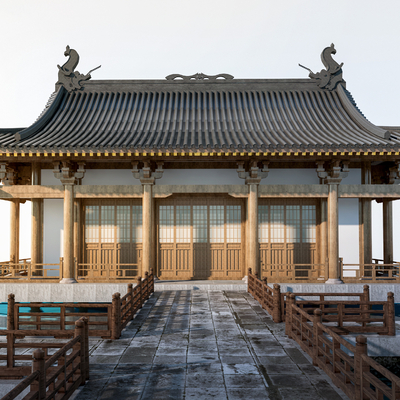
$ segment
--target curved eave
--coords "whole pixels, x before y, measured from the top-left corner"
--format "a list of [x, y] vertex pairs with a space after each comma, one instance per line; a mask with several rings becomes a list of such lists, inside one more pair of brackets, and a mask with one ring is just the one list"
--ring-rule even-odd
[[15, 134], [15, 138], [16, 142], [26, 139], [33, 136], [46, 126], [53, 116], [57, 110], [63, 96], [65, 89], [62, 87], [60, 87], [57, 92], [56, 96], [48, 108], [40, 117], [36, 122], [29, 127], [20, 131]]
[[358, 152], [383, 152], [398, 151], [400, 143], [389, 131], [373, 125], [362, 115], [341, 84], [333, 92], [320, 89], [310, 80], [237, 80], [213, 82], [139, 81], [86, 81], [82, 91], [71, 93], [60, 87], [37, 121], [31, 126], [17, 133], [14, 140], [10, 135], [0, 136], [0, 146], [5, 150], [25, 152], [29, 149], [45, 149], [49, 151], [73, 152], [77, 151], [92, 152], [116, 149], [127, 149], [134, 152], [170, 152], [176, 150], [185, 152], [264, 152]]
[[352, 120], [358, 125], [362, 128], [369, 132], [370, 134], [378, 136], [378, 137], [386, 140], [390, 140], [391, 136], [390, 132], [375, 125], [370, 122], [356, 109], [349, 99], [345, 92], [345, 90], [341, 84], [339, 84], [337, 90], [338, 94], [343, 106]]

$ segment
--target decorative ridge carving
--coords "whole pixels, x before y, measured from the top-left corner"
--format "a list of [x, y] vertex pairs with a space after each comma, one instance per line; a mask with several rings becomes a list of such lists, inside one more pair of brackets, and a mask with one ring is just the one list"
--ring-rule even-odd
[[57, 66], [59, 70], [58, 75], [58, 81], [55, 85], [61, 85], [69, 92], [82, 89], [82, 81], [90, 80], [91, 76], [90, 73], [97, 69], [101, 67], [101, 65], [91, 70], [85, 75], [79, 73], [79, 71], [74, 71], [79, 62], [79, 56], [76, 50], [72, 49], [68, 46], [66, 46], [66, 50], [63, 55], [70, 57], [61, 67], [58, 64]]
[[332, 54], [336, 54], [336, 50], [332, 42], [331, 46], [327, 47], [322, 51], [321, 56], [321, 60], [326, 69], [322, 69], [319, 73], [315, 73], [310, 69], [300, 64], [299, 66], [309, 71], [309, 77], [316, 80], [318, 87], [329, 90], [334, 90], [339, 83], [346, 84], [342, 77], [342, 69], [343, 63], [339, 64], [332, 58]]
[[203, 80], [214, 81], [218, 79], [219, 78], [223, 78], [227, 80], [231, 80], [235, 78], [232, 75], [228, 74], [208, 75], [201, 73], [195, 73], [197, 74], [189, 75], [189, 76], [178, 74], [172, 74], [165, 77], [168, 80], [174, 80], [178, 78], [180, 78], [185, 81], [196, 80]]

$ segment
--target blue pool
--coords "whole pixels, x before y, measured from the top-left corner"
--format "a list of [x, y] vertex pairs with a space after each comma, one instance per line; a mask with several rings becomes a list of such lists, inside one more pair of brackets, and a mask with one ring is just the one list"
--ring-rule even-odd
[[[95, 318], [95, 313], [107, 313], [107, 307], [102, 308], [78, 307], [68, 307], [65, 312], [70, 313], [92, 313]], [[48, 315], [43, 318], [48, 321], [55, 321], [56, 325], [59, 319], [58, 315], [60, 311], [60, 307], [44, 307], [39, 307], [39, 311], [36, 307], [33, 311], [38, 312], [48, 313], [49, 314], [54, 313], [54, 316]], [[7, 313], [8, 303], [0, 303], [0, 330], [6, 329], [7, 325]], [[27, 301], [27, 307], [20, 307], [20, 313], [28, 312], [32, 311], [29, 303]], [[68, 317], [68, 314], [67, 314], [66, 318], [74, 320], [78, 318], [75, 316]], [[106, 317], [99, 316], [100, 320], [99, 321], [104, 319]], [[51, 304], [57, 304], [56, 302]], [[28, 327], [23, 329], [29, 329]], [[25, 317], [29, 319], [29, 317]], [[34, 305], [31, 306], [34, 307]]]

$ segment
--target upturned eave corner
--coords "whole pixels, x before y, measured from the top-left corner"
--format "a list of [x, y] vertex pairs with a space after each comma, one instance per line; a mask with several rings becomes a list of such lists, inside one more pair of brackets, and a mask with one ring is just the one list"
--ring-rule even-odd
[[357, 125], [366, 130], [370, 133], [382, 139], [391, 140], [391, 133], [387, 130], [381, 128], [375, 125], [370, 122], [357, 110], [348, 97], [345, 92], [345, 87], [340, 84], [337, 87], [337, 92], [339, 96], [341, 102], [346, 111], [350, 117]]
[[51, 119], [57, 110], [62, 98], [66, 90], [62, 87], [57, 87], [56, 94], [53, 100], [49, 106], [35, 122], [30, 126], [14, 134], [15, 141], [18, 142], [34, 135], [44, 127]]

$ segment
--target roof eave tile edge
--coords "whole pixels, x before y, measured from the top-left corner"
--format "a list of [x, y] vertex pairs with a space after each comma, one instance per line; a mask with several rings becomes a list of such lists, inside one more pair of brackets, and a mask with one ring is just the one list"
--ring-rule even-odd
[[60, 158], [58, 157], [67, 158], [82, 157], [90, 159], [99, 157], [103, 157], [114, 160], [123, 156], [125, 161], [129, 157], [173, 157], [196, 158], [204, 156], [218, 158], [222, 156], [237, 157], [298, 157], [340, 156], [400, 156], [400, 149], [379, 149], [371, 148], [346, 150], [342, 149], [340, 150], [335, 148], [329, 149], [300, 150], [298, 149], [287, 150], [263, 151], [232, 152], [220, 151], [203, 152], [193, 151], [161, 151], [124, 151], [116, 149], [110, 149], [109, 151], [90, 149], [92, 150], [48, 149], [37, 149], [36, 151], [26, 148], [27, 149], [12, 150], [4, 149], [0, 150], [0, 157], [30, 157], [34, 156], [39, 157]]
[[391, 135], [389, 131], [383, 129], [375, 125], [370, 122], [357, 111], [347, 96], [344, 88], [340, 83], [337, 87], [337, 92], [339, 96], [341, 102], [344, 108], [347, 112], [352, 120], [358, 125], [372, 134], [382, 139], [389, 140]]
[[50, 120], [54, 113], [57, 109], [60, 102], [63, 96], [65, 89], [62, 87], [60, 87], [54, 100], [50, 106], [40, 118], [30, 126], [23, 130], [15, 134], [15, 139], [17, 143], [22, 140], [32, 136], [38, 131]]

